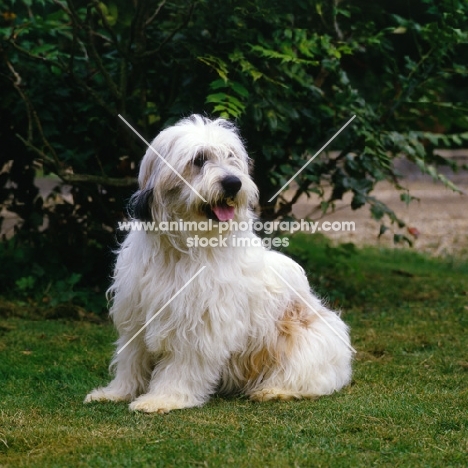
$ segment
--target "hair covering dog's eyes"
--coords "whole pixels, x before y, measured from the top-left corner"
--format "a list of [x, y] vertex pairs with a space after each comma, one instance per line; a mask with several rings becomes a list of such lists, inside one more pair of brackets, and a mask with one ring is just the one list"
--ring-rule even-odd
[[193, 161], [194, 166], [201, 168], [205, 164], [206, 160], [206, 155], [203, 153], [198, 153], [193, 160]]

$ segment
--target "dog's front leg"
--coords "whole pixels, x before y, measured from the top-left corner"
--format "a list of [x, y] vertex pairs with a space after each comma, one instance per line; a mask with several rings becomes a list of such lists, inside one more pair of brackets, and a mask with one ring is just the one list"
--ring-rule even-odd
[[115, 371], [115, 376], [108, 386], [96, 388], [86, 396], [85, 403], [96, 401], [130, 401], [146, 391], [151, 373], [152, 364], [152, 360], [150, 355], [146, 349], [142, 336], [138, 336], [130, 342], [131, 334], [122, 334], [117, 342], [117, 349], [110, 367]]
[[190, 349], [182, 350], [175, 354], [167, 355], [157, 364], [153, 372], [148, 393], [142, 395], [129, 405], [131, 410], [147, 412], [166, 413], [172, 410], [199, 406], [206, 402], [215, 389], [218, 382], [222, 366], [220, 356], [208, 357]]

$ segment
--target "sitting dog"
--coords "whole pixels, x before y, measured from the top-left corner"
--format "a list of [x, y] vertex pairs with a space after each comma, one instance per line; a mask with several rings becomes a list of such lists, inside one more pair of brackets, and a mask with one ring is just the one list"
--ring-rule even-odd
[[[116, 375], [107, 387], [94, 389], [84, 401], [129, 401], [131, 410], [162, 413], [204, 404], [213, 393], [229, 394], [242, 393], [256, 401], [312, 398], [333, 393], [350, 382], [352, 351], [347, 327], [336, 313], [327, 309], [311, 291], [302, 267], [283, 254], [265, 249], [254, 232], [236, 229], [242, 223], [254, 219], [252, 208], [257, 202], [257, 189], [249, 174], [249, 158], [235, 125], [223, 119], [210, 120], [198, 115], [193, 115], [160, 132], [146, 152], [139, 173], [139, 190], [132, 198], [134, 220], [153, 221], [160, 225], [190, 220], [193, 229], [189, 231], [171, 229], [132, 230], [119, 249], [112, 285], [109, 290], [112, 301], [110, 313], [119, 334], [116, 351], [111, 365]], [[218, 238], [222, 222], [230, 227], [222, 232], [223, 245], [205, 242], [205, 247], [187, 247], [194, 236], [207, 239]], [[252, 242], [235, 243], [240, 237]]]

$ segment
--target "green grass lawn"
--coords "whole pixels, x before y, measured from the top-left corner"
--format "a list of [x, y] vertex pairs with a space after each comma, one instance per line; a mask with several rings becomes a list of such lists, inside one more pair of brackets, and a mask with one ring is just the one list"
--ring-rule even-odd
[[165, 416], [130, 413], [125, 403], [107, 403], [83, 405], [82, 401], [89, 390], [108, 381], [107, 367], [113, 350], [114, 331], [110, 325], [66, 320], [35, 321], [22, 318], [0, 318], [0, 467], [38, 466], [43, 467], [138, 467], [142, 466], [163, 467], [370, 467], [468, 467], [468, 263], [434, 260], [406, 251], [357, 250], [351, 246], [330, 247], [319, 237], [298, 236], [287, 251], [304, 265], [316, 290], [343, 311], [343, 318], [352, 328], [353, 345], [358, 351], [354, 364], [353, 384], [337, 394], [314, 401], [254, 403], [242, 398], [228, 399], [214, 396], [205, 407], [172, 412]]

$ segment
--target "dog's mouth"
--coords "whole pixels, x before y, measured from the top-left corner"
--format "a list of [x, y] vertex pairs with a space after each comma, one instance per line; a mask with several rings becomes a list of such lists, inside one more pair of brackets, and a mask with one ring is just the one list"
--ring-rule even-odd
[[212, 206], [208, 205], [205, 206], [204, 211], [208, 219], [213, 219], [213, 220], [222, 222], [227, 221], [234, 219], [235, 213], [235, 202], [233, 197], [229, 197], [216, 204]]

